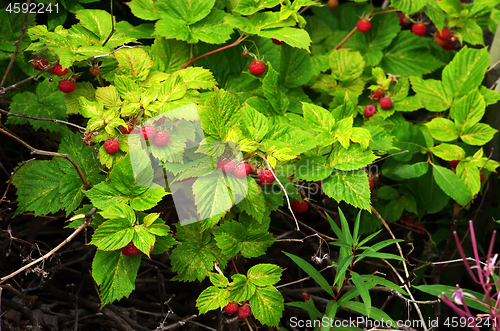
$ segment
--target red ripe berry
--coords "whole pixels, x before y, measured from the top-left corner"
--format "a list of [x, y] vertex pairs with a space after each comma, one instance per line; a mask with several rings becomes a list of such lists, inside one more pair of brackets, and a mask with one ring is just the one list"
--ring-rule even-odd
[[62, 65], [58, 64], [60, 65], [55, 66], [53, 70], [54, 74], [56, 74], [58, 76], [62, 76], [66, 75], [69, 71], [69, 69], [67, 68], [63, 70]]
[[371, 191], [374, 187], [374, 182], [373, 181], [369, 179], [369, 187]]
[[303, 213], [307, 211], [308, 209], [308, 203], [305, 201], [300, 202], [299, 200], [293, 200], [291, 206], [292, 204], [292, 210], [296, 213]]
[[274, 38], [271, 39], [274, 44], [278, 45], [282, 45], [284, 42], [285, 41], [281, 41]]
[[450, 41], [448, 40], [442, 39], [438, 37], [436, 37], [435, 40], [437, 44], [443, 47]]
[[415, 35], [419, 36], [423, 36], [426, 34], [427, 28], [424, 24], [420, 23], [419, 23], [412, 25], [412, 31]]
[[164, 146], [168, 143], [169, 139], [169, 134], [161, 132], [160, 132], [155, 135], [153, 143], [157, 146], [160, 147]]
[[455, 48], [455, 40], [451, 39], [450, 39], [447, 44], [443, 46], [443, 49], [450, 51], [450, 50], [454, 50]]
[[261, 183], [264, 184], [270, 184], [274, 182], [275, 178], [272, 172], [268, 170], [262, 170], [258, 173], [258, 177]]
[[69, 93], [75, 90], [76, 85], [74, 81], [62, 80], [58, 82], [58, 87], [61, 91], [65, 93]]
[[393, 103], [392, 104], [392, 100], [388, 97], [383, 97], [380, 101], [380, 107], [385, 110], [387, 110], [391, 108]]
[[224, 307], [224, 311], [230, 314], [235, 313], [238, 309], [238, 304], [235, 302], [230, 302]]
[[148, 140], [153, 139], [156, 135], [157, 133], [155, 128], [153, 127], [149, 127], [141, 127], [140, 133], [143, 139]]
[[456, 168], [460, 161], [461, 160], [450, 160], [452, 161], [448, 161], [449, 166], [452, 168]]
[[376, 112], [377, 111], [375, 106], [373, 105], [367, 105], [364, 110], [364, 112], [365, 116], [369, 118], [375, 114]]
[[129, 134], [133, 131], [133, 127], [132, 127], [129, 125], [126, 126], [128, 127], [122, 127], [122, 133], [125, 134]]
[[32, 61], [31, 62], [32, 65], [35, 70], [41, 70], [45, 69], [48, 64], [48, 61], [42, 58], [38, 57], [34, 57]]
[[234, 170], [234, 175], [238, 178], [243, 178], [247, 176], [252, 170], [252, 166], [250, 164], [246, 163], [241, 163], [241, 164], [237, 166]]
[[357, 22], [357, 28], [359, 32], [365, 33], [371, 30], [372, 26], [371, 22], [365, 19], [362, 19]]
[[219, 170], [220, 171], [224, 173], [228, 173], [232, 172], [235, 168], [235, 163], [233, 160], [223, 159], [219, 159], [217, 163], [217, 167]]
[[449, 39], [451, 37], [451, 33], [445, 28], [444, 27], [441, 31], [441, 32], [438, 30], [436, 30], [436, 34], [437, 38], [439, 38], [445, 40]]
[[403, 225], [410, 227], [414, 225], [415, 223], [414, 219], [409, 216], [405, 215], [406, 216], [402, 216], [400, 220]]
[[485, 179], [485, 175], [482, 173], [480, 173], [480, 183], [483, 183]]
[[260, 75], [264, 73], [265, 71], [265, 65], [263, 62], [259, 61], [252, 61], [249, 66], [249, 71], [254, 75]]
[[108, 154], [113, 154], [117, 152], [119, 150], [120, 146], [119, 142], [117, 140], [111, 139], [113, 140], [109, 140], [105, 141], [104, 146], [105, 149]]
[[243, 319], [247, 318], [250, 314], [251, 313], [251, 309], [249, 305], [245, 305], [240, 307], [239, 307], [237, 311], [237, 315], [238, 317]]
[[378, 100], [384, 96], [384, 91], [380, 89], [372, 92], [372, 97], [374, 100]]
[[122, 253], [126, 256], [134, 256], [138, 254], [140, 250], [132, 243], [134, 242], [131, 242], [125, 246], [121, 248]]
[[402, 28], [407, 28], [411, 23], [411, 22], [408, 18], [404, 13], [399, 13], [398, 15], [399, 23]]
[[164, 124], [165, 120], [165, 117], [163, 116], [153, 122], [156, 123], [154, 124], [160, 126]]

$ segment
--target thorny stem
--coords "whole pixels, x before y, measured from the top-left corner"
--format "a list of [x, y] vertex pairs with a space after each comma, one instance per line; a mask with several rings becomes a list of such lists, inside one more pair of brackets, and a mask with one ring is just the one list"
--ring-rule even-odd
[[[12, 67], [18, 52], [24, 36], [26, 30], [28, 15], [29, 15], [29, 11], [27, 11], [24, 18], [23, 27], [22, 26], [20, 37], [16, 45], [16, 48], [13, 55], [0, 84], [0, 87], [4, 87], [3, 86]], [[31, 0], [27, 0], [27, 6], [29, 9]]]
[[68, 122], [56, 119], [43, 118], [32, 116], [21, 114], [12, 113], [0, 108], [0, 113], [2, 113], [8, 116], [14, 116], [18, 117], [27, 118], [35, 120], [49, 121], [69, 125], [79, 129], [81, 131], [79, 132], [84, 132], [86, 129], [84, 127]]
[[31, 146], [16, 136], [1, 128], [0, 127], [0, 132], [1, 132], [14, 139], [19, 142], [30, 150], [32, 154], [37, 154], [41, 155], [54, 156], [61, 157], [67, 159], [75, 168], [82, 181], [84, 186], [86, 190], [90, 190], [91, 186], [87, 181], [82, 171], [76, 162], [67, 154], [45, 151], [37, 149]]
[[246, 32], [243, 32], [237, 40], [233, 43], [222, 47], [204, 54], [197, 57], [188, 61], [181, 69], [184, 69], [191, 64], [197, 60], [208, 55], [213, 54], [220, 51], [236, 46], [242, 41], [242, 39]]

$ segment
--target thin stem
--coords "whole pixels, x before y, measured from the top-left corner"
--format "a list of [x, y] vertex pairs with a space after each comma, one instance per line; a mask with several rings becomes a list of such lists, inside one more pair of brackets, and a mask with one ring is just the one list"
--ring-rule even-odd
[[54, 156], [61, 157], [66, 159], [72, 163], [81, 179], [86, 190], [90, 190], [91, 186], [87, 181], [82, 171], [76, 162], [67, 154], [65, 154], [40, 150], [33, 147], [28, 144], [21, 139], [5, 130], [0, 127], [0, 132], [1, 132], [14, 139], [19, 142], [30, 150], [32, 154], [36, 154], [50, 156]]
[[233, 264], [233, 266], [237, 274], [239, 274], [238, 270], [236, 266], [233, 258], [231, 258], [231, 260]]
[[56, 63], [52, 65], [47, 67], [36, 74], [25, 79], [8, 87], [0, 87], [0, 99], [2, 98], [6, 91], [13, 89], [22, 84], [36, 78], [42, 74], [46, 72], [50, 69], [54, 67], [55, 67]]
[[[23, 27], [22, 26], [20, 37], [17, 43], [16, 48], [13, 55], [0, 84], [0, 88], [1, 87], [3, 86], [10, 71], [12, 67], [18, 52], [24, 36], [26, 30], [28, 15], [29, 15], [29, 11], [27, 11], [24, 18]], [[29, 9], [31, 0], [27, 0], [27, 6]]]
[[209, 52], [199, 56], [195, 58], [188, 61], [181, 69], [184, 69], [191, 64], [197, 60], [208, 55], [216, 53], [221, 51], [238, 45], [242, 40], [242, 39], [246, 32], [243, 32], [237, 40], [233, 43], [220, 48]]
[[339, 49], [353, 34], [357, 29], [357, 27], [354, 27], [353, 29], [334, 49], [335, 50]]
[[372, 16], [373, 16], [386, 13], [395, 12], [399, 11], [399, 9], [393, 9], [389, 10], [378, 12], [373, 13]]
[[110, 33], [102, 45], [104, 47], [108, 41], [109, 41], [112, 36], [116, 31], [116, 30], [114, 26], [113, 6], [113, 0], [110, 0], [110, 10], [112, 25], [112, 29]]
[[87, 129], [86, 128], [72, 123], [56, 119], [42, 118], [28, 115], [12, 113], [7, 111], [0, 108], [0, 112], [8, 116], [14, 116], [18, 117], [27, 118], [35, 120], [51, 121], [52, 122], [60, 123], [72, 126], [79, 129], [82, 133], [83, 132]]

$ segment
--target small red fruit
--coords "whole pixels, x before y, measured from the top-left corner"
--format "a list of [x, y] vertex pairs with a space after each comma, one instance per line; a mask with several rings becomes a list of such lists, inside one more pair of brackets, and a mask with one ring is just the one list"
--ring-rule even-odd
[[380, 89], [379, 90], [373, 91], [372, 94], [372, 99], [377, 100], [378, 100], [384, 96], [384, 91]]
[[374, 182], [373, 181], [369, 179], [369, 187], [371, 191], [374, 187]]
[[54, 74], [56, 74], [58, 76], [62, 76], [66, 75], [69, 71], [69, 69], [67, 68], [63, 70], [62, 65], [58, 64], [60, 65], [55, 66], [53, 70]]
[[47, 67], [48, 63], [48, 61], [42, 58], [38, 57], [34, 57], [32, 61], [31, 59], [31, 63], [34, 69], [37, 70], [43, 70]]
[[388, 97], [383, 97], [380, 101], [380, 107], [385, 110], [387, 110], [391, 108], [393, 104], [391, 99]]
[[122, 133], [125, 134], [129, 134], [133, 131], [133, 127], [132, 127], [129, 125], [126, 126], [128, 127], [122, 127]]
[[67, 93], [69, 93], [75, 90], [76, 84], [74, 81], [62, 80], [58, 82], [58, 87], [62, 92]]
[[274, 44], [278, 45], [282, 45], [284, 42], [285, 41], [281, 41], [274, 38], [271, 39]]
[[224, 311], [230, 314], [235, 313], [238, 309], [238, 304], [235, 302], [230, 302], [224, 307]]
[[438, 30], [436, 30], [436, 34], [437, 38], [439, 38], [445, 40], [449, 39], [451, 37], [451, 33], [445, 28], [444, 27], [441, 31], [441, 32]]
[[268, 170], [262, 170], [258, 173], [258, 177], [261, 183], [264, 184], [270, 184], [274, 182], [275, 178], [272, 172]]
[[149, 127], [141, 127], [140, 133], [141, 133], [142, 138], [146, 139], [144, 140], [149, 140], [154, 138], [155, 137], [157, 133], [155, 128], [153, 127]]
[[456, 168], [460, 161], [461, 160], [450, 160], [452, 161], [448, 161], [449, 166], [452, 168]]
[[252, 61], [249, 66], [249, 71], [254, 75], [260, 75], [264, 73], [266, 68], [264, 63], [261, 61]]
[[455, 40], [453, 40], [453, 38], [449, 40], [447, 44], [443, 46], [443, 49], [450, 51], [450, 50], [454, 50], [455, 48]]
[[328, 0], [328, 5], [330, 9], [334, 9], [338, 7], [339, 5], [339, 4], [338, 0]]
[[292, 210], [296, 213], [303, 213], [307, 211], [308, 209], [308, 203], [305, 201], [300, 202], [299, 200], [293, 200], [291, 206], [292, 204]]
[[155, 135], [153, 143], [157, 146], [160, 147], [164, 146], [168, 143], [169, 139], [169, 134], [161, 132], [160, 132]]
[[113, 154], [117, 152], [119, 150], [120, 146], [119, 142], [117, 140], [111, 139], [113, 140], [109, 140], [105, 141], [104, 146], [105, 149], [108, 154]]
[[228, 173], [232, 172], [235, 168], [235, 163], [233, 160], [225, 159], [219, 159], [217, 163], [217, 167], [219, 170], [220, 171], [224, 173]]
[[424, 24], [420, 23], [419, 23], [412, 25], [412, 31], [415, 35], [419, 36], [423, 36], [426, 34], [427, 28]]
[[375, 114], [377, 110], [375, 106], [373, 105], [367, 105], [364, 110], [364, 112], [365, 116], [369, 118]]
[[485, 175], [482, 173], [480, 173], [480, 183], [483, 183], [485, 179]]
[[238, 178], [243, 178], [247, 176], [252, 170], [252, 166], [250, 164], [246, 163], [241, 163], [241, 164], [237, 166], [234, 170], [234, 175]]
[[250, 314], [251, 313], [251, 309], [249, 305], [245, 305], [240, 307], [239, 307], [237, 311], [237, 315], [238, 317], [243, 319], [247, 318]]
[[357, 22], [357, 28], [359, 32], [365, 33], [371, 30], [372, 26], [371, 22], [366, 19], [362, 19]]
[[125, 246], [121, 248], [122, 253], [126, 256], [134, 256], [138, 254], [140, 250], [132, 243], [134, 242], [131, 242]]
[[411, 22], [407, 16], [403, 13], [399, 13], [398, 15], [399, 21], [400, 26], [403, 28], [407, 28], [411, 23]]
[[435, 40], [437, 44], [443, 47], [450, 41], [448, 40], [442, 39], [438, 37], [436, 37]]

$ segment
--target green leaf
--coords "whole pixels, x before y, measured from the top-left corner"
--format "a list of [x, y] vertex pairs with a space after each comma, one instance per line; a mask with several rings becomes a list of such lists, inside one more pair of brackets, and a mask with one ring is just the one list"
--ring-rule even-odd
[[461, 162], [457, 165], [456, 172], [457, 176], [466, 183], [467, 186], [470, 190], [473, 195], [477, 194], [481, 187], [480, 176], [480, 172], [477, 166], [472, 163], [468, 162]]
[[[384, 324], [389, 323], [394, 328], [398, 328], [394, 322], [386, 313], [379, 309], [375, 307], [371, 307], [370, 318], [375, 320], [384, 321]], [[368, 313], [363, 303], [359, 302], [351, 301], [345, 302], [339, 302], [339, 306], [347, 308], [355, 311], [368, 317]]]
[[288, 27], [281, 27], [277, 28], [262, 30], [257, 33], [260, 37], [273, 38], [282, 41], [291, 46], [308, 50], [311, 43], [310, 37], [307, 31], [300, 29]]
[[240, 105], [236, 97], [228, 92], [221, 89], [215, 88], [212, 96], [205, 101], [204, 105], [198, 108], [202, 125], [205, 132], [207, 134], [218, 140], [223, 141], [231, 129], [236, 127], [241, 118], [241, 114], [239, 111]]
[[186, 85], [187, 89], [210, 89], [214, 87], [217, 83], [214, 78], [212, 73], [207, 69], [202, 68], [198, 67], [187, 67], [187, 68], [177, 71], [177, 73], [182, 79]]
[[287, 97], [279, 87], [278, 84], [278, 74], [272, 67], [269, 63], [267, 69], [267, 73], [263, 81], [263, 91], [265, 96], [271, 104], [276, 114], [281, 115], [285, 113], [288, 108], [289, 101]]
[[246, 103], [242, 106], [241, 112], [243, 116], [241, 123], [241, 128], [246, 137], [253, 139], [257, 141], [261, 141], [264, 136], [268, 133], [269, 129], [269, 122], [267, 118], [262, 114]]
[[473, 90], [465, 96], [455, 102], [453, 106], [450, 111], [450, 115], [455, 121], [457, 128], [461, 133], [465, 131], [481, 120], [485, 113], [485, 109], [486, 107], [483, 96], [477, 90]]
[[261, 0], [257, 1], [253, 0], [241, 0], [237, 3], [239, 4], [233, 10], [243, 15], [251, 15], [255, 13], [260, 10], [267, 8], [271, 8], [276, 6], [280, 4], [280, 0]]
[[484, 45], [483, 30], [475, 20], [471, 18], [464, 18], [460, 20], [461, 30], [460, 28], [459, 32], [464, 41], [469, 43], [473, 45]]
[[[281, 48], [280, 67], [279, 71], [280, 75], [280, 82], [289, 89], [301, 86], [309, 82], [312, 76], [312, 66], [310, 56], [307, 51], [291, 47], [287, 45], [283, 44]], [[252, 1], [254, 0], [247, 0]]]
[[497, 103], [500, 99], [500, 93], [497, 91], [488, 89], [487, 87], [481, 85], [479, 88], [479, 91], [483, 97], [485, 102], [485, 105], [488, 106]]
[[472, 49], [465, 47], [458, 52], [450, 63], [443, 69], [442, 78], [445, 87], [449, 94], [453, 96], [453, 98], [461, 97], [468, 94], [471, 91], [477, 88], [483, 79], [489, 64], [489, 56], [486, 48], [480, 49]]
[[[103, 211], [99, 212], [104, 218], [109, 219], [124, 219], [128, 221], [129, 222], [129, 226], [131, 226], [135, 223], [136, 217], [133, 209], [129, 206], [122, 203], [118, 204], [112, 205], [111, 206], [107, 208]], [[154, 214], [149, 214], [152, 215], [156, 215]]]
[[234, 204], [223, 173], [219, 171], [213, 171], [211, 174], [198, 178], [193, 185], [193, 190], [200, 220], [207, 219], [220, 213], [230, 209]]
[[196, 306], [199, 310], [200, 314], [204, 314], [209, 311], [221, 307], [220, 301], [227, 300], [229, 294], [227, 290], [218, 288], [214, 286], [210, 286], [203, 291], [199, 296], [196, 301]]
[[153, 66], [153, 62], [149, 56], [146, 51], [141, 48], [123, 48], [114, 53], [115, 58], [118, 62], [118, 73], [135, 80], [140, 81], [144, 81], [148, 75]]
[[160, 213], [153, 213], [146, 215], [143, 220], [144, 225], [147, 227], [151, 226], [155, 220], [157, 220], [160, 215]]
[[375, 275], [361, 275], [361, 278], [363, 278], [365, 282], [369, 282], [373, 281], [380, 285], [388, 287], [404, 295], [409, 296], [409, 294], [403, 289], [401, 287], [386, 279]]
[[446, 195], [433, 178], [432, 171], [428, 171], [426, 174], [419, 178], [418, 183], [416, 183], [416, 188], [414, 189], [415, 195], [425, 207], [426, 213], [432, 214], [440, 211], [448, 204], [450, 197]]
[[305, 180], [310, 181], [316, 181], [324, 179], [328, 177], [333, 170], [326, 164], [327, 162], [325, 157], [321, 156], [302, 156], [295, 166], [296, 171], [296, 178]]
[[477, 123], [472, 126], [464, 131], [460, 134], [460, 138], [467, 144], [476, 146], [480, 146], [484, 145], [494, 138], [494, 136], [498, 130], [493, 128], [487, 124], [483, 123]]
[[412, 157], [412, 155], [416, 153], [426, 149], [425, 139], [420, 129], [410, 123], [405, 121], [396, 127], [392, 132], [394, 139], [393, 146], [401, 151], [408, 151], [408, 152], [393, 156], [395, 160], [404, 161], [409, 161]]
[[231, 276], [233, 280], [229, 285], [229, 292], [230, 290], [229, 298], [231, 301], [240, 302], [248, 300], [255, 294], [257, 287], [248, 280], [246, 276], [239, 274], [235, 274]]
[[331, 113], [322, 107], [307, 103], [302, 102], [303, 108], [304, 119], [311, 129], [315, 131], [322, 132], [329, 132], [335, 123], [335, 119], [333, 117]]
[[359, 292], [360, 295], [365, 305], [366, 313], [367, 311], [367, 316], [370, 317], [371, 305], [371, 298], [367, 288], [363, 279], [360, 275], [353, 271], [351, 271], [351, 279]]
[[329, 163], [332, 168], [341, 170], [346, 171], [350, 171], [359, 169], [372, 163], [377, 157], [370, 149], [362, 150], [358, 144], [353, 144], [347, 149], [338, 144], [333, 150], [330, 156]]
[[325, 194], [333, 198], [338, 202], [343, 201], [356, 207], [361, 209], [370, 210], [370, 193], [367, 174], [363, 169], [358, 171], [336, 171], [323, 181], [322, 187]]
[[258, 287], [272, 285], [276, 284], [280, 280], [283, 269], [278, 266], [271, 264], [259, 264], [252, 267], [248, 270], [247, 275], [248, 280]]
[[110, 252], [98, 250], [94, 258], [92, 265], [92, 275], [97, 284], [100, 286], [101, 294], [102, 307], [109, 303], [124, 297], [128, 297], [135, 287], [135, 281], [140, 264], [141, 258], [140, 254], [133, 256], [125, 256], [119, 251], [110, 251]]
[[442, 141], [446, 142], [454, 140], [459, 137], [459, 133], [457, 129], [455, 124], [450, 120], [443, 118], [434, 118], [432, 121], [425, 124], [429, 130], [429, 131], [433, 138]]
[[329, 61], [331, 70], [331, 74], [334, 79], [342, 81], [348, 81], [357, 78], [361, 75], [363, 71], [365, 66], [365, 62], [362, 56], [359, 52], [355, 52], [346, 50], [335, 50], [330, 54]]
[[180, 0], [174, 0], [170, 1], [164, 2], [159, 2], [159, 6], [163, 12], [162, 14], [166, 14], [175, 18], [183, 22], [188, 25], [191, 25], [199, 21], [208, 15], [215, 3], [215, 0], [192, 0], [187, 2]]
[[108, 182], [104, 182], [99, 184], [92, 187], [92, 189], [87, 191], [86, 195], [91, 201], [94, 206], [100, 209], [105, 209], [111, 206], [122, 203], [124, 204], [128, 203], [129, 199], [121, 194], [115, 187], [115, 186]]
[[249, 302], [252, 310], [253, 315], [263, 324], [276, 327], [278, 326], [284, 309], [284, 300], [282, 295], [275, 287], [271, 286], [264, 287], [258, 287], [255, 292], [255, 294], [251, 297]]
[[436, 182], [439, 186], [444, 192], [458, 203], [463, 206], [469, 202], [473, 198], [472, 194], [470, 190], [462, 180], [458, 178], [456, 174], [452, 171], [448, 169], [444, 168], [440, 166], [434, 165], [433, 176]]
[[255, 181], [249, 176], [247, 177], [248, 193], [244, 199], [240, 201], [237, 205], [240, 210], [245, 211], [249, 215], [257, 219], [262, 219], [264, 215], [266, 207], [265, 203], [265, 199], [260, 189]]
[[433, 154], [447, 161], [457, 160], [461, 160], [465, 158], [465, 152], [460, 146], [443, 143], [441, 144], [436, 146], [429, 149]]
[[191, 34], [188, 41], [198, 40], [211, 44], [220, 44], [230, 39], [231, 33], [233, 32], [233, 28], [230, 25], [226, 24], [225, 19], [228, 15], [224, 11], [214, 8], [213, 8], [209, 15], [202, 20], [189, 27], [191, 30]]
[[381, 186], [377, 191], [377, 196], [379, 199], [388, 200], [393, 200], [398, 199], [400, 195], [399, 195], [398, 191], [394, 188], [389, 186]]
[[151, 0], [133, 0], [130, 2], [126, 3], [130, 8], [133, 14], [139, 18], [146, 20], [157, 20], [161, 17], [160, 13], [160, 9], [157, 3]]
[[133, 240], [134, 236], [134, 229], [132, 226], [131, 221], [123, 218], [118, 219], [113, 219], [105, 222], [97, 228], [92, 237], [92, 241], [88, 244], [96, 245], [99, 250], [106, 251], [111, 251], [119, 249], [125, 246]]
[[417, 12], [423, 8], [426, 4], [427, 0], [393, 0], [390, 4], [403, 12], [408, 14], [411, 15]]
[[228, 280], [224, 275], [221, 275], [217, 273], [209, 273], [209, 277], [211, 282], [213, 285], [218, 287], [223, 288], [227, 287], [229, 285], [229, 281]]
[[318, 285], [329, 294], [333, 297], [335, 296], [331, 287], [326, 279], [311, 265], [300, 257], [294, 255], [289, 253], [282, 252], [291, 259], [304, 271], [315, 280]]
[[412, 89], [416, 92], [422, 103], [425, 108], [430, 111], [435, 112], [439, 112], [444, 111], [450, 108], [452, 104], [453, 98], [446, 88], [444, 83], [438, 80], [430, 79], [424, 80], [420, 77], [413, 76], [411, 79]]

